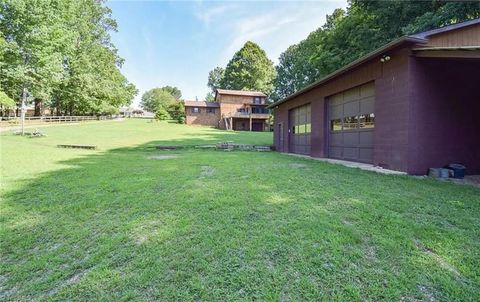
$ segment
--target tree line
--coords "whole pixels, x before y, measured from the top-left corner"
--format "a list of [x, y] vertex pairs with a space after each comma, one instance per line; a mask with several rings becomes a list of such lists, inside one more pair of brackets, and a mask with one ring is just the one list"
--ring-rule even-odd
[[12, 107], [12, 102], [18, 106], [25, 90], [28, 94], [28, 100], [34, 103], [36, 108], [49, 108], [58, 115], [111, 114], [116, 112], [119, 106], [128, 105], [137, 93], [136, 87], [125, 78], [120, 71], [123, 61], [111, 40], [110, 32], [117, 30], [117, 23], [111, 16], [111, 10], [105, 6], [105, 0], [84, 0], [80, 1], [62, 0], [1, 0], [0, 5], [0, 103], [3, 107]]
[[234, 55], [225, 68], [217, 67], [209, 72], [207, 84], [212, 90], [205, 98], [212, 102], [215, 89], [220, 88], [243, 90], [257, 90], [269, 95], [269, 101], [275, 101], [281, 99], [305, 87], [347, 64], [361, 57], [391, 41], [402, 36], [480, 17], [480, 1], [385, 1], [351, 0], [346, 10], [336, 9], [331, 15], [327, 15], [325, 24], [309, 34], [304, 40], [287, 48], [280, 56], [278, 65], [274, 66], [260, 47], [254, 43], [249, 41]]

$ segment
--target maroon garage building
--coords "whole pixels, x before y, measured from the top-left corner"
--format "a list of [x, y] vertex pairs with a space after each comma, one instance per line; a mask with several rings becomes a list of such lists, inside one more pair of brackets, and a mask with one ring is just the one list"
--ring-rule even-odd
[[425, 174], [429, 167], [441, 167], [450, 163], [460, 163], [466, 165], [468, 174], [480, 174], [480, 18], [429, 31], [399, 38], [305, 88], [268, 106], [274, 110], [275, 125], [274, 141], [277, 151], [367, 163], [412, 174]]

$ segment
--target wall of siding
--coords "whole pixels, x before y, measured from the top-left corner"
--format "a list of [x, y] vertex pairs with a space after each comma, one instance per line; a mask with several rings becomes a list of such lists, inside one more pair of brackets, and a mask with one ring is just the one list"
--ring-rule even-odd
[[220, 108], [215, 108], [215, 113], [207, 113], [207, 108], [203, 107], [199, 107], [200, 111], [199, 113], [193, 113], [192, 110], [193, 107], [186, 107], [186, 121], [185, 121], [187, 125], [202, 125], [218, 127], [219, 126], [220, 116]]
[[[375, 105], [376, 125], [374, 133], [374, 164], [402, 171], [406, 171], [408, 167], [408, 136], [409, 98], [410, 94], [408, 78], [410, 52], [408, 48], [404, 48], [388, 52], [392, 60], [382, 64], [378, 57], [340, 76], [289, 101], [279, 105], [274, 111], [275, 121], [275, 129], [278, 129], [278, 123], [282, 122], [284, 126], [284, 144], [283, 152], [292, 152], [288, 148], [289, 144], [288, 123], [288, 111], [294, 108], [311, 102], [312, 119], [311, 150], [310, 155], [314, 157], [328, 157], [327, 146], [328, 142], [326, 116], [326, 98], [340, 92], [375, 80]], [[277, 149], [282, 151], [282, 146], [278, 146], [279, 140], [277, 132], [273, 139]]]
[[429, 41], [426, 45], [422, 45], [422, 47], [448, 47], [471, 46], [480, 46], [480, 24], [476, 24], [478, 25], [474, 25], [447, 32], [442, 33], [429, 37]]
[[416, 174], [424, 174], [431, 167], [442, 167], [450, 163], [461, 163], [466, 165], [468, 174], [480, 174], [480, 95], [479, 80], [480, 60], [465, 60], [422, 58], [412, 59], [412, 72], [413, 92], [411, 106], [411, 114], [409, 152], [409, 173]]

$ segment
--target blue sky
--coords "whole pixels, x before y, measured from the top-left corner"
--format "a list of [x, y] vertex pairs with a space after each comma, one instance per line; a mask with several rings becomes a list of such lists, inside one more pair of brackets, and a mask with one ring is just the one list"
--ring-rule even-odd
[[149, 89], [168, 85], [180, 87], [184, 99], [203, 99], [208, 91], [206, 84], [209, 71], [218, 66], [224, 67], [236, 51], [241, 48], [246, 41], [250, 40], [260, 45], [274, 63], [278, 62], [279, 55], [289, 46], [302, 40], [312, 31], [324, 24], [326, 14], [331, 14], [335, 8], [345, 8], [347, 4], [346, 0], [336, 1], [314, 1], [302, 2], [244, 1], [238, 2], [226, 1], [110, 1], [106, 4], [113, 10], [113, 17], [118, 21], [118, 32], [112, 34], [113, 41], [125, 61], [121, 72], [138, 87], [139, 93], [132, 105], [137, 106], [142, 93]]

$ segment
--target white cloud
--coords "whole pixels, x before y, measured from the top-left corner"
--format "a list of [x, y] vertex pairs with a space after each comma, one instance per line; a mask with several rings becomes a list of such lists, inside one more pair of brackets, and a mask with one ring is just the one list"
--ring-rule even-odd
[[203, 6], [201, 2], [200, 4], [195, 11], [195, 16], [202, 22], [204, 26], [209, 27], [212, 20], [214, 18], [227, 12], [227, 10], [228, 10], [234, 7], [231, 5], [224, 5], [218, 6], [211, 8]]
[[325, 23], [325, 16], [332, 13], [335, 8], [339, 7], [346, 8], [347, 1], [326, 1], [322, 2], [297, 2], [292, 6], [271, 7], [266, 11], [251, 12], [247, 4], [242, 11], [237, 11], [238, 16], [231, 16], [230, 24], [232, 24], [229, 36], [225, 38], [229, 39], [228, 45], [221, 54], [219, 60], [219, 64], [226, 64], [236, 51], [242, 47], [246, 41], [252, 40], [258, 44], [266, 51], [268, 56], [276, 63], [278, 63], [278, 57], [287, 47], [306, 38], [309, 33], [321, 26]]

